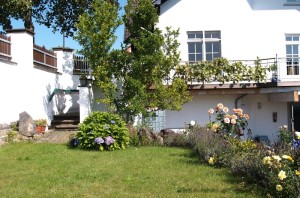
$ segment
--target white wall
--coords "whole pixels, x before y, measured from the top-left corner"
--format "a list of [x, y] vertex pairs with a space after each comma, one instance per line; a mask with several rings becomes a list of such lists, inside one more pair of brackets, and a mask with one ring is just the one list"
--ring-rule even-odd
[[66, 112], [76, 107], [79, 111], [78, 97], [79, 98], [78, 94], [72, 97], [68, 94], [56, 95], [51, 102], [48, 101], [49, 95], [53, 92], [55, 88], [66, 89], [77, 89], [80, 77], [72, 75], [73, 67], [72, 57], [74, 52], [57, 50], [58, 66], [60, 73], [37, 68], [33, 66], [33, 38], [31, 33], [27, 31], [19, 31], [8, 34], [11, 36], [11, 50], [12, 62], [0, 60], [0, 66], [1, 70], [0, 75], [0, 88], [1, 92], [0, 101], [0, 107], [1, 111], [0, 116], [0, 124], [15, 121], [19, 119], [19, 113], [26, 111], [35, 119], [46, 118], [49, 125], [53, 114], [59, 114], [58, 105], [58, 100], [66, 102], [62, 111]]
[[[252, 132], [252, 137], [255, 137], [257, 135], [268, 135], [269, 139], [274, 140], [277, 138], [277, 134], [279, 127], [288, 124], [288, 120], [287, 103], [276, 103], [268, 101], [268, 94], [250, 94], [238, 100], [238, 108], [242, 108], [244, 110], [243, 113], [246, 113], [250, 116], [248, 128], [250, 128]], [[222, 103], [224, 106], [228, 107], [231, 114], [234, 107], [235, 109], [235, 100], [241, 95], [200, 95], [194, 92], [192, 101], [184, 105], [182, 110], [178, 112], [172, 111], [166, 111], [166, 128], [182, 128], [192, 120], [195, 120], [199, 125], [203, 126], [209, 122], [209, 118], [208, 111], [211, 108], [215, 108], [218, 103]], [[273, 122], [273, 112], [277, 112], [278, 117], [277, 122]], [[257, 103], [261, 103], [262, 108], [260, 109], [257, 108]], [[214, 121], [213, 116], [211, 121]], [[245, 135], [247, 132], [245, 130]]]
[[221, 32], [222, 56], [230, 60], [249, 60], [256, 59], [257, 56], [261, 58], [271, 58], [278, 54], [278, 57], [285, 57], [285, 33], [300, 33], [300, 26], [294, 24], [300, 17], [299, 7], [283, 6], [283, 0], [254, 0], [253, 5], [251, 0], [206, 0], [202, 1], [196, 0], [169, 0], [161, 6], [161, 14], [158, 27], [162, 29], [168, 25], [175, 29], [180, 28], [180, 34], [179, 38], [180, 44], [181, 58], [184, 62], [188, 60], [187, 51], [187, 31], [220, 30]]

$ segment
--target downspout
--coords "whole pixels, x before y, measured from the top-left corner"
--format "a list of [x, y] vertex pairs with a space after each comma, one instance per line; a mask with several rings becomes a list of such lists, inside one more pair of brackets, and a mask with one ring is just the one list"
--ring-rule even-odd
[[244, 94], [235, 99], [235, 108], [237, 108], [238, 100], [239, 100], [248, 95], [249, 94]]

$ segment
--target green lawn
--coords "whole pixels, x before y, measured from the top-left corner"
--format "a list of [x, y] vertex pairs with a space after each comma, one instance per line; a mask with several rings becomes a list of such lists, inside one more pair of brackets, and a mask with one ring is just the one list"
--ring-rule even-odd
[[63, 198], [70, 197], [131, 197], [167, 197], [215, 197], [260, 197], [249, 189], [245, 188], [240, 180], [231, 176], [225, 169], [218, 169], [199, 164], [197, 158], [193, 157], [190, 151], [186, 149], [161, 147], [152, 147], [130, 148], [122, 151], [102, 152], [75, 150], [69, 149], [64, 145], [48, 144], [15, 144], [0, 148], [0, 198], [8, 197], [12, 198], [21, 197], [31, 198], [36, 197], [59, 197]]

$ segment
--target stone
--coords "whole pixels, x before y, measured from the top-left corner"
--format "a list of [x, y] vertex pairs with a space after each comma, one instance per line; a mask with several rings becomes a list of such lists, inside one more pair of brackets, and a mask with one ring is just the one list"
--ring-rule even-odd
[[36, 131], [36, 127], [35, 123], [30, 115], [27, 112], [23, 112], [19, 114], [19, 133], [23, 135], [24, 136], [29, 137], [33, 137], [35, 135]]
[[2, 146], [7, 143], [3, 140], [1, 138], [0, 141], [0, 146]]

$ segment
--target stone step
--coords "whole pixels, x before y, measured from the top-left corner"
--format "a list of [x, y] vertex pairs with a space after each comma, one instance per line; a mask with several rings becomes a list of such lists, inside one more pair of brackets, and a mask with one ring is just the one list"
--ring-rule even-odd
[[80, 117], [79, 113], [70, 113], [66, 114], [56, 115], [53, 116], [53, 120], [79, 120], [80, 118]]
[[57, 130], [63, 131], [61, 130], [68, 131], [73, 131], [78, 130], [78, 125], [66, 124], [60, 124], [62, 125], [58, 125], [54, 126], [54, 129]]
[[66, 124], [72, 124], [76, 125], [79, 124], [80, 120], [78, 119], [74, 120], [53, 120], [51, 121], [51, 125], [55, 125]]

